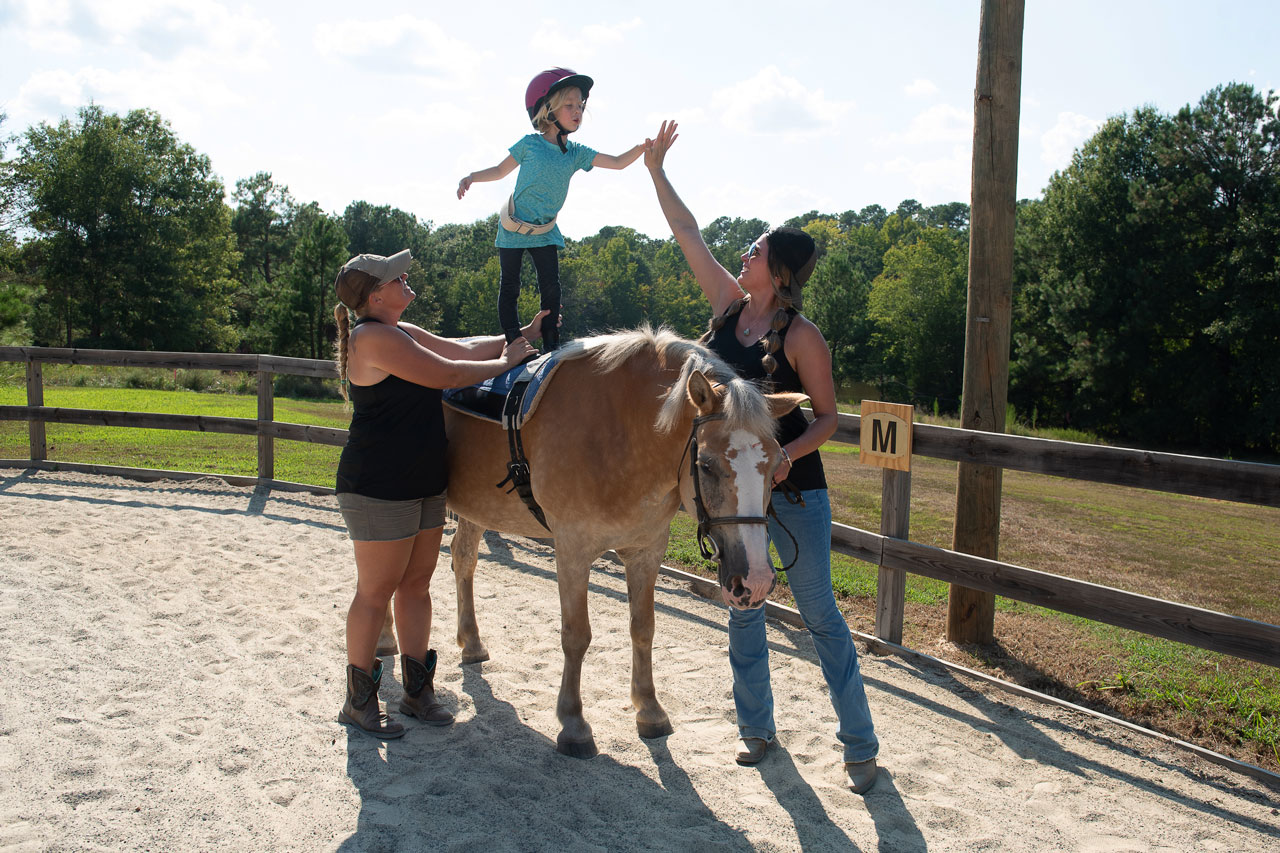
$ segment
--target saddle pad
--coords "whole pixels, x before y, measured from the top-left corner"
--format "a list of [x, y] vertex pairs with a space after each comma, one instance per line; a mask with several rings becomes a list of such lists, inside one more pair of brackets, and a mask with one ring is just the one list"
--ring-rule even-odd
[[443, 402], [459, 412], [497, 423], [502, 423], [502, 413], [507, 395], [518, 381], [528, 378], [529, 386], [524, 397], [516, 426], [518, 428], [532, 416], [546, 383], [562, 362], [586, 355], [587, 349], [580, 341], [573, 341], [532, 361], [477, 384], [468, 387], [445, 389], [442, 393]]

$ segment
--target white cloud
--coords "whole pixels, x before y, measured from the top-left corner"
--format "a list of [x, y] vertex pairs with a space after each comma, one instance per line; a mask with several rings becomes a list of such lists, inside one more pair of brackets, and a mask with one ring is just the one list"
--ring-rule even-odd
[[24, 21], [30, 36], [54, 49], [102, 50], [117, 49], [161, 61], [171, 60], [191, 51], [203, 52], [242, 59], [247, 55], [256, 55], [276, 39], [270, 21], [245, 10], [233, 12], [224, 5], [206, 0], [114, 0], [109, 4], [59, 1], [28, 3]]
[[935, 145], [941, 143], [971, 143], [973, 130], [973, 115], [948, 104], [937, 104], [915, 115], [911, 120], [906, 131], [886, 135], [877, 141], [883, 145], [897, 147], [904, 145]]
[[54, 114], [66, 114], [86, 102], [83, 72], [76, 74], [62, 70], [34, 73], [21, 87], [12, 104], [12, 111], [15, 116]]
[[642, 126], [646, 129], [646, 135], [651, 135], [656, 132], [663, 121], [675, 121], [678, 125], [696, 126], [705, 123], [707, 117], [704, 108], [693, 107], [682, 110], [665, 110], [661, 112], [650, 112], [645, 115]]
[[903, 88], [907, 95], [913, 97], [922, 97], [936, 94], [939, 90], [937, 86], [931, 81], [926, 79], [917, 79]]
[[1040, 136], [1041, 152], [1041, 161], [1055, 168], [1061, 168], [1068, 164], [1075, 150], [1095, 132], [1102, 124], [1101, 120], [1090, 118], [1073, 112], [1060, 112], [1056, 125]]
[[453, 37], [433, 21], [406, 14], [402, 14], [389, 18], [374, 20], [348, 20], [316, 25], [313, 42], [319, 55], [335, 56], [363, 66], [371, 63], [383, 66], [387, 71], [399, 73], [407, 68], [419, 70], [443, 85], [458, 85], [474, 75], [493, 59], [492, 52], [478, 49], [470, 44]]
[[[198, 123], [207, 115], [242, 103], [244, 99], [206, 71], [173, 66], [160, 73], [134, 69], [117, 72], [89, 66], [73, 72], [60, 70], [37, 73], [28, 78], [19, 91], [14, 110], [15, 116], [58, 115], [69, 117], [80, 107], [92, 101], [111, 111], [123, 112], [142, 107], [152, 108], [175, 124]], [[193, 104], [190, 97], [193, 90], [201, 91], [201, 103]]]
[[971, 146], [955, 146], [947, 156], [920, 159], [903, 156], [878, 164], [868, 164], [867, 171], [881, 171], [905, 176], [911, 187], [911, 196], [925, 204], [969, 198], [972, 166]]
[[586, 58], [594, 56], [603, 48], [622, 42], [628, 32], [644, 26], [639, 17], [612, 25], [600, 24], [590, 24], [573, 31], [558, 20], [551, 19], [541, 21], [530, 39], [531, 46], [540, 54], [550, 56], [561, 56], [567, 59]]
[[797, 79], [783, 75], [777, 67], [772, 65], [764, 68], [753, 77], [715, 92], [711, 97], [711, 111], [718, 114], [723, 124], [731, 130], [742, 133], [779, 134], [792, 137], [832, 129], [840, 118], [853, 109], [854, 101], [829, 100], [822, 89], [809, 89]]

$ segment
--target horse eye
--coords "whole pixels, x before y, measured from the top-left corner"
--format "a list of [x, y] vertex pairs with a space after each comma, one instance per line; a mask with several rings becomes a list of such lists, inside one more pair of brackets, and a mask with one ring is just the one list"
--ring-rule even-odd
[[703, 460], [699, 460], [698, 466], [701, 472], [710, 475], [715, 475], [715, 469], [709, 461]]

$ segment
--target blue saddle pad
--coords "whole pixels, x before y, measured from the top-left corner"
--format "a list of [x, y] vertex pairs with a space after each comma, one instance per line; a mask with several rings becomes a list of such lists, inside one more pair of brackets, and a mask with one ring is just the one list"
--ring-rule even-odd
[[483, 382], [466, 387], [445, 389], [442, 393], [444, 402], [456, 409], [496, 422], [501, 422], [506, 398], [515, 384], [527, 377], [530, 384], [523, 399], [518, 421], [522, 423], [530, 414], [540, 394], [541, 388], [562, 361], [582, 354], [582, 349], [569, 344]]

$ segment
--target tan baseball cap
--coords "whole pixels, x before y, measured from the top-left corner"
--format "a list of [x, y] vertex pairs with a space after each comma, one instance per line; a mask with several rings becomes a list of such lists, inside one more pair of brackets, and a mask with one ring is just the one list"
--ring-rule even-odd
[[373, 254], [363, 254], [353, 257], [343, 266], [343, 270], [353, 269], [361, 271], [376, 277], [379, 285], [394, 280], [408, 271], [412, 258], [410, 249], [405, 249], [389, 257]]
[[[374, 288], [398, 278], [407, 271], [412, 260], [410, 250], [406, 249], [389, 257], [373, 254], [362, 254], [352, 258], [342, 267], [335, 282], [335, 289], [338, 299], [352, 311], [359, 311]], [[369, 279], [343, 275], [352, 270], [360, 271], [373, 278], [373, 283], [369, 283]], [[358, 284], [352, 279], [358, 279], [362, 282]]]

